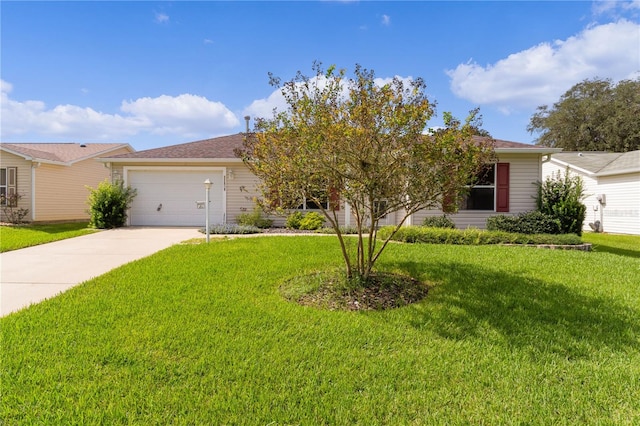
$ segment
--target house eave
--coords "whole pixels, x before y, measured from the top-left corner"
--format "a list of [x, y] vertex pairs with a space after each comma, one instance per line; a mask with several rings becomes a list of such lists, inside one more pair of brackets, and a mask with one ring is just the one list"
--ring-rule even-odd
[[496, 154], [538, 154], [542, 155], [562, 152], [562, 148], [553, 148], [543, 147], [545, 148], [539, 147], [541, 148], [495, 148], [494, 150]]
[[143, 163], [192, 163], [196, 164], [207, 163], [241, 163], [243, 159], [235, 158], [131, 158], [104, 157], [96, 159], [104, 163], [116, 163], [120, 164]]
[[610, 176], [617, 175], [635, 173], [640, 173], [640, 168], [635, 167], [637, 168], [632, 168], [616, 170], [603, 172], [594, 174], [595, 176], [600, 177]]

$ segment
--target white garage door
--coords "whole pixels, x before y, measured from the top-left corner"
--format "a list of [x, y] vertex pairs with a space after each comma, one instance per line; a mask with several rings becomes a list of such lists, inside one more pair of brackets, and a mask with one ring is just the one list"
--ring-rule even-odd
[[208, 179], [213, 183], [210, 192], [209, 215], [210, 224], [224, 223], [224, 187], [223, 172], [219, 170], [165, 170], [128, 170], [127, 175], [127, 184], [138, 191], [129, 213], [130, 224], [134, 226], [205, 226], [205, 208], [198, 208], [198, 201], [204, 202], [206, 194], [204, 185], [204, 181]]

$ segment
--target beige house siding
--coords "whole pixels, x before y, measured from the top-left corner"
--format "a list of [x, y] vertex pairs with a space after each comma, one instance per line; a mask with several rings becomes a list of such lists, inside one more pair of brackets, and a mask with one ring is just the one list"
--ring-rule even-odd
[[[42, 221], [89, 220], [87, 201], [89, 194], [87, 186], [95, 188], [101, 182], [110, 178], [110, 171], [101, 163], [94, 158], [90, 158], [68, 165], [41, 164], [35, 170], [35, 194], [36, 206], [33, 221]], [[112, 152], [113, 155], [123, 154], [130, 151], [126, 149], [120, 149]]]
[[[508, 154], [501, 154], [497, 160], [502, 163], [509, 163], [509, 212], [481, 211], [460, 211], [455, 214], [448, 215], [454, 222], [457, 228], [464, 229], [470, 227], [485, 229], [487, 218], [498, 214], [512, 215], [536, 209], [535, 200], [537, 192], [536, 182], [541, 181], [540, 154], [524, 154], [520, 155]], [[438, 209], [432, 210], [422, 210], [413, 215], [411, 219], [411, 224], [420, 226], [427, 216], [440, 216], [444, 213]]]
[[[21, 195], [22, 197], [19, 201], [17, 208], [24, 208], [29, 210], [29, 214], [25, 218], [25, 220], [32, 220], [33, 209], [31, 205], [32, 201], [32, 172], [31, 161], [28, 161], [19, 156], [6, 152], [2, 152], [0, 155], [1, 156], [0, 167], [4, 168], [9, 167], [17, 167], [17, 193]], [[0, 208], [0, 220], [5, 220], [4, 213]]]

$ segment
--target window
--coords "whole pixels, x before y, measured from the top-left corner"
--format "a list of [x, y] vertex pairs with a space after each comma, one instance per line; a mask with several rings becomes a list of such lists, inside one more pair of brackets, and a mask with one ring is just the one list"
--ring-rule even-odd
[[[296, 208], [299, 210], [316, 210], [320, 208], [314, 200], [308, 199], [305, 198], [301, 204]], [[316, 197], [320, 202], [323, 209], [328, 209], [329, 199], [328, 195], [326, 193], [322, 194], [317, 194]]]
[[495, 197], [496, 167], [494, 163], [490, 165], [486, 165], [476, 177], [475, 184], [470, 186], [469, 193], [462, 198], [460, 206], [459, 205], [460, 210], [476, 210], [495, 211]]
[[[331, 187], [327, 191], [321, 192], [315, 195], [315, 198], [319, 200], [321, 205], [323, 209], [327, 210], [331, 209], [336, 211], [340, 210], [339, 196], [338, 191]], [[305, 198], [301, 204], [296, 208], [299, 210], [316, 210], [320, 209], [316, 202], [310, 199]]]
[[1, 168], [0, 171], [0, 205], [6, 205], [7, 187], [7, 169], [5, 168]]
[[5, 168], [0, 168], [0, 205], [7, 205], [12, 202], [14, 203], [18, 200], [16, 199], [17, 191], [17, 167], [9, 167]]

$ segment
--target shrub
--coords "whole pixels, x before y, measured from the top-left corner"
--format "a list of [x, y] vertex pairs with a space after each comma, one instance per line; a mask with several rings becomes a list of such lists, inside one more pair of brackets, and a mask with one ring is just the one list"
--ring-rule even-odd
[[111, 184], [107, 179], [99, 184], [97, 188], [87, 187], [90, 192], [87, 202], [89, 204], [90, 226], [101, 229], [121, 227], [126, 224], [127, 212], [136, 194], [136, 190], [130, 187], [125, 188], [122, 180]]
[[287, 216], [285, 223], [285, 227], [289, 229], [300, 229], [300, 223], [304, 216], [303, 212], [296, 211]]
[[300, 224], [299, 229], [304, 230], [317, 230], [323, 227], [325, 219], [322, 214], [315, 212], [309, 212], [300, 220]]
[[[212, 234], [253, 234], [261, 232], [260, 228], [254, 226], [248, 225], [226, 224], [217, 224], [209, 226], [209, 233]], [[206, 233], [206, 231], [203, 227], [199, 232]]]
[[2, 195], [0, 198], [0, 204], [2, 204], [2, 208], [4, 219], [8, 222], [13, 224], [17, 224], [22, 223], [29, 212], [28, 209], [18, 207], [18, 202], [22, 199], [23, 195], [15, 193], [8, 196]]
[[241, 214], [236, 217], [236, 222], [240, 225], [249, 226], [253, 226], [262, 229], [270, 228], [274, 222], [272, 220], [264, 217], [263, 214], [262, 208], [256, 205], [252, 213], [245, 213]]
[[585, 196], [583, 182], [581, 176], [571, 176], [568, 168], [563, 176], [560, 171], [547, 177], [544, 181], [538, 184], [538, 190], [536, 202], [538, 210], [543, 213], [558, 219], [560, 223], [561, 233], [574, 233], [581, 236], [583, 223], [586, 216], [586, 207], [582, 202]]
[[486, 222], [487, 226], [487, 230], [494, 231], [502, 231], [514, 233], [529, 234], [561, 234], [561, 229], [559, 220], [538, 211], [532, 211], [530, 212], [521, 213], [516, 216], [502, 215], [498, 215], [489, 217]]
[[[553, 235], [551, 234], [524, 234], [501, 231], [485, 231], [474, 228], [470, 228], [463, 230], [444, 228], [430, 228], [418, 226], [409, 226], [400, 228], [392, 240], [410, 243], [447, 244], [470, 245], [503, 244], [546, 244], [569, 245], [582, 244], [581, 238], [574, 234]], [[379, 238], [386, 238], [395, 227], [383, 227], [378, 232]]]
[[456, 227], [454, 222], [450, 218], [445, 215], [441, 216], [430, 216], [425, 218], [423, 222], [422, 226], [428, 227], [439, 228], [446, 228], [455, 229]]
[[[346, 235], [354, 235], [359, 234], [359, 229], [355, 226], [341, 226], [339, 227], [341, 234]], [[335, 234], [336, 230], [332, 227], [324, 227], [317, 230], [317, 233], [328, 234]]]

